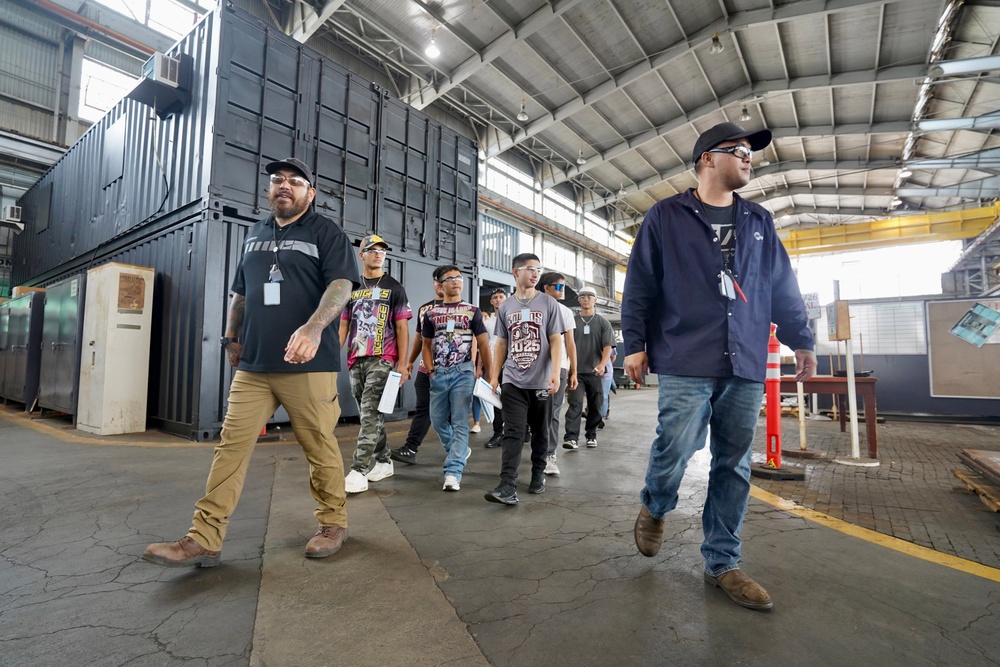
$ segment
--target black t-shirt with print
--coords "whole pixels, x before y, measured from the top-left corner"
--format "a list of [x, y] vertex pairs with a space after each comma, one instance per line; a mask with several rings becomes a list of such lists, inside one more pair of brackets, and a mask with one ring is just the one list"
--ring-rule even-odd
[[[232, 291], [246, 297], [242, 355], [238, 368], [245, 371], [262, 372], [335, 372], [340, 370], [339, 319], [335, 321], [323, 331], [321, 343], [315, 357], [305, 364], [290, 364], [284, 361], [285, 348], [292, 334], [312, 316], [329, 284], [338, 279], [348, 279], [354, 288], [360, 284], [356, 255], [349, 238], [342, 228], [329, 219], [310, 210], [298, 220], [282, 229], [276, 227], [272, 216], [255, 223], [248, 233], [243, 245], [243, 253], [232, 283]], [[280, 283], [280, 305], [264, 306], [264, 284], [269, 282], [270, 269], [277, 259], [283, 279]], [[278, 252], [273, 251], [277, 239]]]

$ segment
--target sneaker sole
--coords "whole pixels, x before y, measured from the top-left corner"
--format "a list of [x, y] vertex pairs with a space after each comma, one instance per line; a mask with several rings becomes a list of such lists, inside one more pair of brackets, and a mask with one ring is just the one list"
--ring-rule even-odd
[[353, 490], [345, 489], [345, 493], [350, 494], [356, 494], [365, 492], [369, 490], [370, 489], [366, 486], [365, 488]]
[[589, 444], [585, 446], [588, 448], [597, 448], [597, 444], [596, 443], [594, 444]]
[[456, 492], [460, 490], [460, 487], [454, 486], [444, 486], [442, 491], [449, 492]]
[[579, 448], [579, 446], [577, 445], [570, 445], [566, 443], [563, 443], [562, 447], [565, 449], [570, 450], [575, 450]]
[[187, 567], [214, 567], [219, 565], [221, 561], [221, 556], [209, 557], [202, 556], [182, 561], [171, 561], [159, 556], [143, 554], [142, 559], [151, 563], [166, 567], [176, 568]]
[[558, 477], [561, 473], [558, 471], [545, 471], [544, 474], [548, 476]]
[[529, 488], [528, 491], [531, 494], [541, 494], [545, 492], [545, 488], [544, 486], [539, 489], [533, 489]]
[[395, 455], [391, 455], [391, 459], [397, 462], [406, 463], [410, 465], [416, 464], [416, 458], [411, 459], [403, 458], [399, 456]]
[[513, 506], [518, 504], [518, 500], [515, 495], [515, 497], [508, 499], [502, 499], [491, 494], [492, 493], [487, 492], [484, 496], [487, 501], [495, 503], [502, 504], [509, 506]]

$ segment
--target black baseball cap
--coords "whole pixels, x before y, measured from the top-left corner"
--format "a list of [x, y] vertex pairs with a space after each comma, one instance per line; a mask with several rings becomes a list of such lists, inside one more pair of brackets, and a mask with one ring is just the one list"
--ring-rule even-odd
[[291, 157], [282, 160], [269, 162], [265, 167], [265, 171], [270, 175], [281, 169], [290, 169], [298, 172], [309, 182], [310, 186], [314, 186], [314, 179], [311, 169], [302, 161], [297, 158]]
[[692, 156], [692, 162], [696, 165], [702, 154], [724, 142], [743, 138], [747, 138], [753, 151], [761, 150], [771, 143], [772, 137], [771, 131], [767, 129], [755, 131], [748, 131], [738, 124], [731, 122], [724, 122], [714, 126], [701, 134], [695, 144]]
[[502, 294], [507, 295], [507, 290], [503, 288], [495, 288], [491, 293], [491, 295]]

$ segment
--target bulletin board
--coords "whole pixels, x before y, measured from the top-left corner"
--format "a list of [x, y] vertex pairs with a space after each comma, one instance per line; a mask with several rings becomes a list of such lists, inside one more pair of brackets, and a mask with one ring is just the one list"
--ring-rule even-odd
[[1000, 310], [1000, 299], [994, 298], [947, 301], [930, 301], [926, 303], [926, 317], [930, 379], [930, 393], [932, 397], [1000, 399], [1000, 336], [994, 335], [981, 347], [977, 347], [950, 333], [951, 328], [974, 306], [979, 303], [995, 310]]

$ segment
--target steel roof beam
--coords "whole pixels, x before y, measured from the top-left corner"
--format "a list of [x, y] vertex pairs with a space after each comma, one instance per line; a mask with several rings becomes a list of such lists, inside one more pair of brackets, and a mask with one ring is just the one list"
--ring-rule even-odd
[[932, 158], [907, 161], [906, 166], [911, 169], [1000, 169], [1000, 147], [960, 156], [948, 158]]
[[897, 189], [896, 194], [901, 197], [959, 197], [981, 199], [994, 199], [1000, 197], [1000, 176], [994, 176], [974, 181], [966, 181], [951, 186], [941, 187], [906, 187]]
[[[757, 167], [754, 171], [754, 179], [769, 174], [797, 170], [837, 170], [852, 171], [878, 169], [894, 169], [899, 167], [898, 159], [885, 159], [883, 160], [857, 161], [847, 160], [819, 160], [813, 161], [789, 160], [773, 163], [765, 167]], [[686, 161], [684, 164], [655, 175], [633, 185], [625, 186], [626, 194], [647, 188], [692, 169]], [[594, 200], [583, 205], [584, 212], [592, 211], [613, 203], [620, 197], [610, 196], [602, 199]]]
[[446, 74], [444, 79], [438, 87], [422, 95], [411, 103], [416, 108], [422, 110], [432, 103], [487, 67], [496, 59], [506, 54], [517, 44], [523, 42], [574, 7], [580, 4], [584, 0], [564, 0], [560, 2], [546, 2], [536, 11], [513, 29], [506, 32], [487, 46]]
[[987, 130], [1000, 128], [1000, 114], [993, 113], [975, 117], [956, 118], [946, 119], [929, 119], [919, 120], [916, 124], [916, 130], [923, 132], [949, 131], [965, 129], [976, 130]]
[[[842, 12], [861, 6], [882, 6], [890, 0], [847, 0], [831, 3], [827, 0], [801, 0], [794, 3], [773, 9], [765, 8], [734, 13], [727, 18], [715, 21], [701, 30], [678, 41], [655, 56], [638, 63], [614, 78], [600, 84], [583, 94], [582, 98], [570, 101], [528, 125], [514, 134], [513, 141], [514, 146], [529, 137], [545, 130], [651, 72], [689, 54], [711, 37], [713, 33], [733, 32], [741, 29], [785, 22], [807, 15], [823, 15], [833, 12]], [[920, 65], [916, 72], [904, 78], [912, 79], [926, 75], [926, 65]], [[765, 91], [753, 91], [748, 97]], [[488, 153], [488, 157], [495, 156], [498, 152]]]
[[311, 4], [302, 0], [297, 0], [286, 7], [283, 12], [284, 31], [301, 44], [305, 44], [347, 0], [328, 0], [319, 10]]
[[937, 62], [928, 69], [928, 76], [935, 78], [966, 74], [976, 74], [989, 71], [1000, 70], [1000, 54], [981, 57]]
[[[566, 170], [562, 180], [567, 180], [663, 136], [704, 116], [748, 97], [764, 92], [763, 88], [775, 88], [779, 85], [784, 85], [783, 92], [838, 86], [831, 81], [845, 75], [805, 77], [791, 81], [763, 81], [753, 85], [753, 92], [748, 94], [745, 88], [735, 91], [624, 141], [591, 158], [583, 165]], [[774, 138], [857, 134], [876, 134], [896, 132], [908, 132], [913, 128], [910, 120], [871, 124], [862, 123], [831, 126], [827, 125], [820, 126], [771, 128]], [[870, 72], [853, 74], [862, 74], [868, 77], [868, 81], [853, 80], [849, 85], [877, 80], [881, 82], [884, 74], [889, 72], [893, 80], [912, 80], [914, 74], [919, 72], [922, 66], [905, 66], [897, 68], [888, 68], [880, 74]], [[516, 145], [518, 132], [513, 135], [513, 143], [503, 149]], [[487, 149], [487, 156], [494, 154], [491, 147]], [[545, 183], [548, 188], [559, 182]]]

